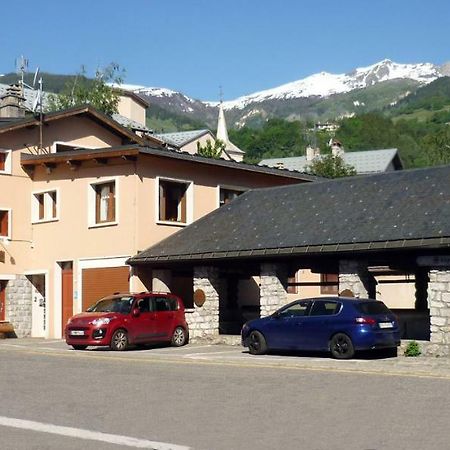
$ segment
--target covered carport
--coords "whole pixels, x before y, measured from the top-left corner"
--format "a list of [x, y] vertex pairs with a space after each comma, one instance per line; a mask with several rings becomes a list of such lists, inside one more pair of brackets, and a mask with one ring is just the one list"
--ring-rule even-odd
[[375, 272], [380, 270], [386, 273], [407, 273], [414, 277], [415, 296], [410, 301], [417, 315], [428, 328], [424, 338], [430, 340], [428, 352], [448, 356], [450, 344], [450, 186], [450, 166], [397, 172], [249, 191], [227, 205], [211, 213], [167, 239], [129, 259], [137, 276], [148, 277], [151, 271], [154, 284], [169, 290], [173, 273], [180, 272], [192, 276], [193, 305], [189, 318], [192, 336], [214, 336], [219, 333], [224, 314], [244, 306], [239, 291], [258, 277], [254, 292], [259, 297], [252, 303], [263, 317], [288, 301], [288, 292], [291, 278], [300, 268], [308, 268], [314, 272], [338, 274], [338, 291], [350, 290], [357, 297], [377, 297]]

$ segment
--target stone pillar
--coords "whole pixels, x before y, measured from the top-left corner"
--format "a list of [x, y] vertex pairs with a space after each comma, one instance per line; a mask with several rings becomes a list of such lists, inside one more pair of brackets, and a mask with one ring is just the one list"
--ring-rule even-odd
[[428, 286], [428, 296], [430, 307], [430, 327], [431, 335], [430, 342], [431, 344], [428, 350], [431, 354], [438, 356], [448, 356], [450, 353], [450, 270], [439, 270], [430, 270], [429, 276], [430, 280]]
[[193, 284], [194, 293], [200, 289], [205, 295], [205, 300], [202, 306], [198, 306], [194, 304], [194, 311], [190, 313], [186, 314], [191, 338], [213, 338], [219, 335], [219, 299], [220, 293], [223, 287], [220, 282], [218, 269], [214, 267], [197, 266], [199, 267], [194, 267]]
[[15, 279], [8, 281], [6, 288], [6, 318], [14, 327], [14, 331], [18, 337], [27, 337], [31, 336], [32, 324], [32, 284], [26, 276], [22, 275], [18, 275]]
[[152, 270], [152, 291], [157, 292], [171, 292], [170, 286], [172, 278], [172, 274], [170, 270]]
[[373, 290], [371, 287], [371, 283], [373, 283], [373, 277], [368, 273], [367, 262], [354, 260], [341, 260], [339, 263], [339, 291], [340, 293], [346, 290], [350, 290], [355, 297], [365, 298], [369, 297], [369, 292]]
[[260, 314], [262, 318], [271, 314], [280, 307], [287, 303], [287, 289], [288, 273], [287, 268], [284, 264], [262, 263], [260, 267]]

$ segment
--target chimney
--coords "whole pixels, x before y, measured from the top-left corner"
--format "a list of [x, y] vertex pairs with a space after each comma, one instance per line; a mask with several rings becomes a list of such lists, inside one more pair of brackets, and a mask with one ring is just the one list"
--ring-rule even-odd
[[309, 145], [306, 149], [306, 161], [312, 161], [316, 156], [320, 155], [320, 149], [318, 148], [314, 148], [310, 146]]
[[331, 147], [332, 155], [336, 157], [337, 156], [342, 157], [344, 154], [344, 148], [341, 142], [337, 140], [333, 140], [331, 144]]
[[21, 118], [25, 117], [25, 109], [22, 105], [22, 103], [25, 99], [22, 94], [20, 86], [16, 84], [13, 84], [7, 87], [6, 93], [0, 98], [0, 118]]

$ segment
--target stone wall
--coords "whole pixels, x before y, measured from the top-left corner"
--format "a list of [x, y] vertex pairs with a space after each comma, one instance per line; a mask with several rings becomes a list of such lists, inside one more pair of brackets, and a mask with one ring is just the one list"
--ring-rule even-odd
[[6, 317], [13, 326], [15, 332], [18, 337], [27, 337], [31, 336], [32, 322], [32, 284], [26, 276], [18, 275], [16, 279], [9, 280], [6, 287]]
[[190, 337], [195, 341], [196, 338], [208, 339], [217, 337], [219, 334], [219, 294], [222, 289], [218, 270], [212, 267], [202, 267], [194, 267], [193, 288], [195, 293], [200, 288], [205, 294], [206, 300], [202, 306], [196, 306], [194, 303], [194, 311], [186, 313], [186, 317], [189, 327]]
[[280, 307], [287, 303], [287, 282], [288, 278], [287, 273], [287, 269], [283, 264], [265, 263], [261, 264], [260, 281], [260, 313], [262, 318], [271, 314]]
[[431, 333], [430, 344], [427, 350], [430, 353], [437, 356], [450, 356], [450, 270], [431, 270], [429, 274], [428, 297], [430, 308], [430, 313]]
[[341, 260], [339, 264], [339, 291], [340, 293], [345, 290], [350, 290], [355, 297], [367, 298], [369, 295], [368, 290], [369, 276], [366, 263], [353, 260]]

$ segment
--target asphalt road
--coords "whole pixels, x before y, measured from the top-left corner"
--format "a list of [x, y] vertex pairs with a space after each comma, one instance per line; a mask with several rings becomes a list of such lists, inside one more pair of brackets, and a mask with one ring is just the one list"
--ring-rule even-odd
[[[315, 358], [290, 356], [285, 364], [283, 357], [253, 358], [238, 348], [208, 346], [179, 349], [152, 349], [122, 354], [104, 351], [74, 352], [57, 342], [15, 344], [0, 342], [0, 450], [35, 449], [77, 449], [156, 448], [167, 450], [173, 448], [203, 450], [343, 449], [347, 450], [416, 449], [448, 449], [450, 440], [450, 377], [416, 374], [417, 370], [378, 373], [368, 370], [351, 370], [361, 365], [353, 362], [339, 367], [319, 359], [317, 368], [313, 368]], [[380, 365], [392, 363], [374, 360], [368, 363], [375, 369]]]

